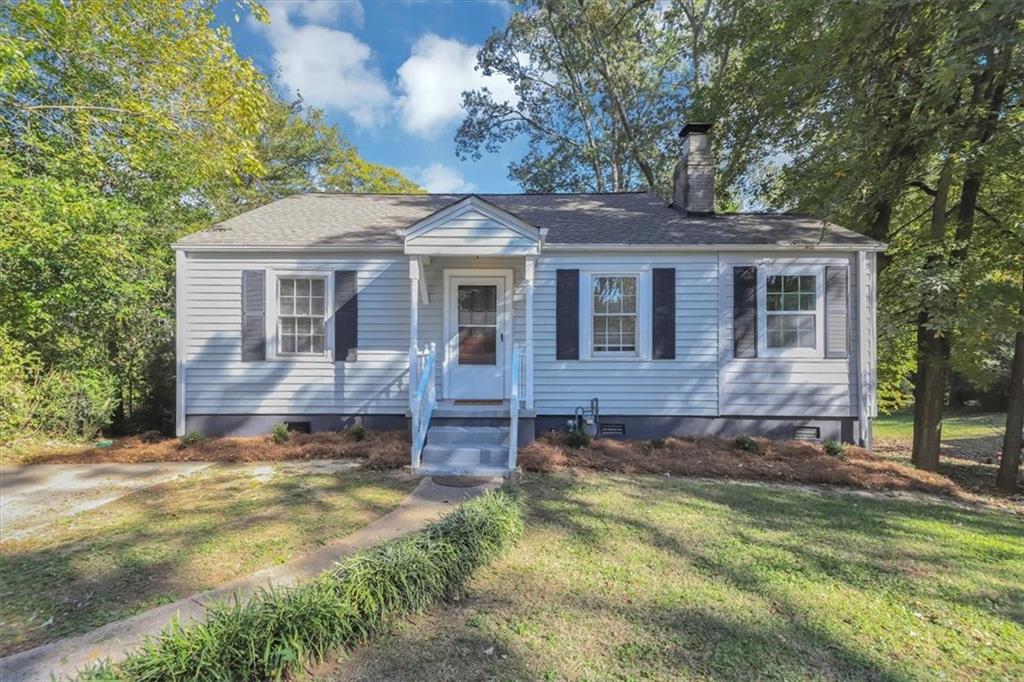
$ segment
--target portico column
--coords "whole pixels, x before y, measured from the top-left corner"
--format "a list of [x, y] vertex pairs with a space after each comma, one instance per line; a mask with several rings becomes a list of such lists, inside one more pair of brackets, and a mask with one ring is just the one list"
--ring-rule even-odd
[[524, 365], [525, 379], [525, 405], [527, 409], [534, 409], [534, 378], [533, 373], [534, 369], [534, 281], [536, 261], [536, 257], [528, 256], [525, 263], [526, 328], [526, 332]]
[[409, 263], [410, 295], [410, 330], [409, 353], [409, 399], [410, 409], [412, 411], [418, 383], [418, 320], [420, 273], [419, 258], [410, 256]]

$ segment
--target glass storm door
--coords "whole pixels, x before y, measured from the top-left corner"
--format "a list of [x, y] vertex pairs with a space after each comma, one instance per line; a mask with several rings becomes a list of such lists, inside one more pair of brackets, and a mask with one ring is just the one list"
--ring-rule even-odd
[[449, 290], [449, 397], [456, 399], [504, 399], [504, 362], [507, 333], [504, 327], [505, 278], [457, 276], [451, 278]]

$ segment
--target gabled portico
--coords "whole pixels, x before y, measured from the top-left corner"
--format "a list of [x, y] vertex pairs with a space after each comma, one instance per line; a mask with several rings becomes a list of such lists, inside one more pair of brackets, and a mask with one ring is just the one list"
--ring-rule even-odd
[[[437, 405], [445, 416], [501, 415], [515, 422], [521, 409], [533, 410], [533, 319], [535, 267], [544, 241], [545, 232], [479, 197], [470, 196], [425, 218], [402, 232], [405, 253], [409, 256], [410, 310], [409, 364], [410, 368], [410, 411], [413, 423], [413, 465], [417, 468], [431, 418]], [[509, 443], [508, 467], [514, 466], [514, 447]], [[517, 429], [511, 422], [508, 436], [514, 444]]]

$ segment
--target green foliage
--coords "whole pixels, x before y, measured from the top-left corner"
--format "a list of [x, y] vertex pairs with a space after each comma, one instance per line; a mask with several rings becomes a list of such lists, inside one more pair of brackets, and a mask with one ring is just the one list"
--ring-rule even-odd
[[[75, 385], [74, 394], [95, 399], [97, 383], [112, 378], [116, 397], [105, 416], [77, 414], [71, 421], [86, 429], [113, 421], [116, 429], [169, 428], [174, 422], [173, 240], [235, 213], [293, 192], [323, 189], [346, 191], [414, 191], [418, 188], [392, 169], [365, 162], [335, 128], [324, 123], [322, 112], [276, 101], [265, 76], [236, 52], [228, 27], [216, 26], [217, 1], [84, 0], [72, 3], [28, 0], [0, 4], [0, 213], [0, 315], [10, 340], [31, 353], [40, 378], [55, 372], [51, 385]], [[255, 2], [239, 1], [259, 19], [267, 14]]]
[[0, 442], [17, 435], [44, 434], [73, 440], [91, 438], [107, 425], [116, 399], [113, 377], [98, 369], [87, 368], [44, 371], [37, 355], [28, 350], [27, 345], [10, 337], [6, 327], [0, 327], [0, 385], [4, 386], [0, 394]]
[[278, 445], [286, 443], [290, 437], [290, 433], [287, 424], [281, 422], [274, 424], [270, 432], [270, 437], [273, 442]]
[[235, 602], [211, 608], [204, 623], [185, 627], [175, 625], [118, 664], [105, 664], [88, 669], [79, 679], [179, 680], [185, 670], [189, 679], [255, 680], [288, 678], [309, 663], [321, 661], [332, 650], [360, 642], [388, 628], [397, 619], [422, 610], [456, 591], [474, 571], [498, 556], [524, 533], [521, 503], [509, 492], [489, 492], [465, 503], [439, 521], [412, 536], [359, 553], [325, 573], [294, 588], [262, 591], [245, 604]]
[[585, 447], [590, 444], [590, 437], [584, 430], [577, 428], [571, 428], [568, 433], [567, 442], [568, 446], [575, 448]]
[[363, 441], [366, 437], [366, 430], [361, 424], [357, 424], [347, 430], [348, 435], [355, 441]]
[[845, 455], [845, 446], [842, 442], [834, 440], [828, 440], [823, 443], [823, 449], [825, 453], [832, 457], [842, 459]]
[[734, 446], [739, 449], [756, 455], [760, 450], [757, 442], [753, 438], [748, 435], [738, 435], [733, 442]]
[[185, 449], [199, 445], [205, 442], [206, 438], [200, 431], [192, 431], [179, 438], [179, 442], [178, 449]]

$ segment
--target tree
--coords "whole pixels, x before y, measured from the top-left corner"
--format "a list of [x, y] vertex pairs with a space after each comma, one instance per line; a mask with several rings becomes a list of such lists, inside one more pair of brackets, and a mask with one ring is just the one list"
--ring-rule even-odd
[[256, 142], [256, 156], [260, 164], [252, 171], [242, 173], [238, 182], [223, 187], [219, 193], [210, 197], [216, 218], [223, 219], [282, 197], [301, 192], [314, 191], [402, 193], [422, 193], [422, 189], [393, 168], [370, 162], [362, 158], [336, 127], [325, 122], [323, 111], [307, 106], [299, 99], [289, 103], [271, 99]]
[[[4, 359], [31, 352], [33, 369], [78, 377], [90, 387], [111, 385], [116, 395], [115, 427], [122, 429], [173, 425], [173, 241], [244, 205], [307, 189], [414, 189], [396, 171], [365, 162], [317, 112], [276, 102], [262, 73], [236, 53], [228, 29], [215, 26], [215, 0], [152, 2], [145, 0], [81, 0], [74, 2], [26, 1], [0, 4], [0, 185], [0, 325]], [[260, 19], [267, 14], [255, 3], [239, 2]]]
[[726, 57], [727, 49], [714, 53], [704, 48], [706, 30], [715, 19], [715, 3], [690, 0], [666, 5], [647, 0], [526, 0], [507, 25], [489, 38], [478, 55], [478, 68], [487, 75], [501, 74], [515, 85], [516, 102], [498, 101], [487, 88], [463, 93], [466, 116], [455, 137], [459, 157], [477, 159], [524, 135], [529, 149], [522, 160], [510, 164], [509, 175], [527, 191], [621, 191], [648, 187], [669, 195], [670, 172], [679, 152], [675, 137], [681, 127], [690, 92], [699, 87]]
[[1022, 282], [1020, 292], [1020, 317], [1018, 330], [1015, 335], [1015, 340], [1011, 374], [1010, 389], [1005, 430], [1000, 461], [996, 482], [997, 488], [1010, 494], [1016, 490], [1021, 460], [1021, 451], [1024, 446], [1024, 273], [1022, 273]]

